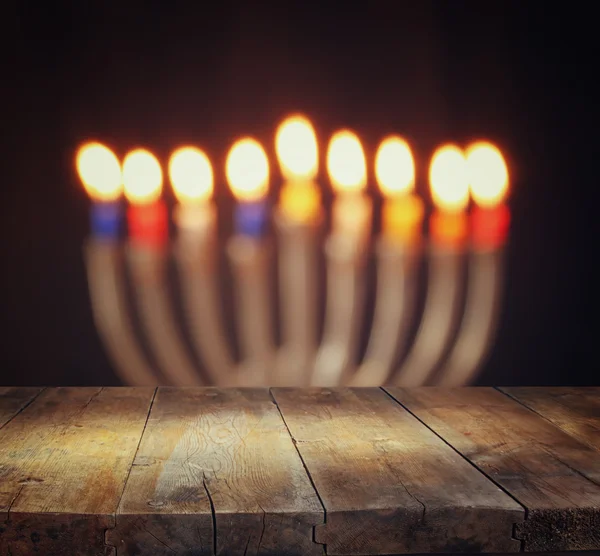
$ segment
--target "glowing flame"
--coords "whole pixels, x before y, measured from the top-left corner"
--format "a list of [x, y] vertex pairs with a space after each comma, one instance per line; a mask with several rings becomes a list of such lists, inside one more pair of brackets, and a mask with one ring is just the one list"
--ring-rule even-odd
[[158, 161], [154, 155], [148, 151], [143, 149], [137, 149], [128, 153], [123, 162], [123, 179], [125, 195], [132, 204], [150, 204], [159, 199], [162, 189], [162, 170]]
[[119, 198], [123, 191], [120, 164], [115, 154], [107, 147], [99, 143], [86, 143], [78, 150], [76, 158], [76, 166], [79, 177], [92, 200], [108, 202], [113, 201]]
[[379, 186], [383, 194], [387, 196], [395, 196], [405, 194], [410, 192], [414, 189], [415, 171], [414, 162], [410, 147], [406, 141], [397, 136], [390, 136], [382, 141], [378, 149], [375, 160], [375, 172]]
[[463, 151], [454, 145], [444, 145], [436, 150], [431, 161], [429, 178], [433, 201], [439, 209], [450, 212], [458, 212], [465, 209], [468, 203], [469, 193], [466, 166], [466, 162]]
[[296, 115], [288, 118], [280, 125], [276, 133], [275, 144], [276, 151], [284, 177], [289, 180], [313, 180], [318, 172], [318, 149], [316, 135], [313, 127], [308, 119], [300, 115]]
[[508, 170], [504, 159], [498, 148], [487, 142], [477, 142], [468, 147], [466, 154], [467, 171], [472, 195], [475, 202], [480, 206], [491, 208], [501, 203], [507, 194], [509, 181]]
[[174, 152], [171, 156], [169, 163], [169, 176], [177, 199], [183, 204], [201, 203], [206, 201], [211, 197], [213, 190], [213, 173], [210, 161], [204, 152], [194, 147], [182, 147]]
[[251, 138], [245, 138], [236, 142], [229, 151], [226, 163], [226, 177], [236, 198], [243, 201], [256, 201], [264, 197], [268, 191], [269, 168], [267, 156], [260, 143]]
[[356, 134], [348, 130], [342, 130], [334, 134], [330, 141], [327, 154], [327, 167], [331, 182], [335, 190], [339, 192], [357, 192], [363, 190], [366, 184], [366, 165], [365, 156], [359, 139]]

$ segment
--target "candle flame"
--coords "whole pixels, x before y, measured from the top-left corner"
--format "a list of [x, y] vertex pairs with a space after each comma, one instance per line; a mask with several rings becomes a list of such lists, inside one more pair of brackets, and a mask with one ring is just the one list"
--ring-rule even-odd
[[128, 153], [123, 162], [123, 179], [125, 195], [131, 204], [150, 204], [159, 199], [162, 191], [162, 170], [158, 161], [154, 155], [148, 151], [143, 149], [136, 149]]
[[431, 192], [434, 203], [439, 209], [449, 212], [459, 212], [465, 209], [468, 203], [469, 195], [465, 156], [462, 150], [454, 145], [444, 145], [436, 150], [432, 158], [429, 172]]
[[492, 208], [501, 203], [507, 195], [509, 183], [508, 169], [500, 150], [489, 142], [481, 141], [469, 146], [466, 153], [466, 161], [471, 193], [475, 202], [481, 207]]
[[365, 156], [358, 136], [354, 133], [348, 130], [342, 130], [335, 133], [332, 137], [329, 144], [327, 155], [327, 165], [328, 173], [334, 189], [340, 192], [360, 192], [366, 185], [366, 165]]
[[243, 138], [235, 143], [231, 148], [228, 154], [226, 164], [226, 171], [227, 179], [234, 195], [240, 200], [249, 202], [256, 201], [266, 196], [268, 188], [269, 170], [268, 158], [261, 144], [251, 138]]
[[411, 150], [407, 142], [399, 136], [390, 136], [382, 141], [378, 149], [375, 160], [375, 172], [379, 186], [383, 194], [387, 196], [396, 196], [405, 194], [410, 192], [414, 189], [415, 171], [414, 161]]
[[276, 132], [275, 145], [277, 155], [283, 176], [288, 180], [296, 180], [309, 181], [315, 179], [318, 169], [318, 146], [315, 131], [310, 121], [302, 115], [294, 115], [283, 121]]
[[108, 202], [117, 200], [121, 195], [123, 190], [120, 164], [115, 154], [108, 147], [96, 142], [91, 142], [80, 147], [76, 156], [76, 166], [78, 174], [89, 196], [95, 201], [101, 201]]
[[211, 197], [213, 190], [213, 173], [210, 161], [205, 153], [199, 149], [191, 147], [183, 147], [177, 150], [171, 155], [169, 163], [169, 176], [177, 199], [183, 204], [197, 204], [205, 202]]

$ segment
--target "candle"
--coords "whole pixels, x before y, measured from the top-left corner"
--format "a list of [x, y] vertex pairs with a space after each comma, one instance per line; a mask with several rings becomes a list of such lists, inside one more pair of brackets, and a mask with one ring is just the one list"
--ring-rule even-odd
[[501, 153], [498, 148], [487, 142], [476, 142], [467, 148], [466, 157], [467, 170], [471, 194], [476, 205], [473, 210], [471, 222], [472, 230], [472, 240], [474, 247], [482, 249], [495, 249], [502, 246], [506, 240], [510, 219], [510, 212], [504, 201], [508, 193], [509, 179], [507, 166]]
[[321, 198], [320, 191], [315, 181], [318, 169], [318, 147], [314, 128], [308, 119], [300, 115], [295, 115], [286, 119], [278, 128], [275, 141], [276, 152], [285, 181], [280, 194], [279, 212], [283, 218], [291, 222], [300, 223], [307, 223], [314, 222], [320, 216]]
[[159, 162], [149, 150], [137, 149], [126, 154], [123, 164], [123, 179], [125, 196], [130, 203], [127, 215], [131, 241], [148, 247], [160, 247], [164, 245], [168, 236], [168, 218], [166, 206], [160, 198], [162, 190], [162, 172]]
[[76, 166], [79, 177], [93, 203], [90, 214], [92, 235], [98, 239], [117, 240], [119, 233], [122, 210], [120, 200], [123, 190], [120, 165], [118, 159], [112, 151], [102, 144], [93, 142], [85, 144], [78, 150], [76, 158]]
[[430, 219], [430, 233], [432, 243], [437, 246], [454, 248], [462, 246], [467, 236], [468, 228], [466, 210], [469, 199], [469, 191], [466, 168], [466, 163], [463, 151], [455, 145], [444, 145], [436, 150], [432, 158], [430, 169], [430, 184], [433, 201], [436, 208]]
[[243, 138], [233, 145], [228, 154], [226, 164], [226, 171], [227, 179], [234, 195], [238, 201], [234, 215], [234, 226], [237, 234], [252, 237], [260, 237], [264, 230], [268, 215], [268, 205], [266, 201], [266, 195], [268, 190], [269, 170], [268, 160], [265, 152], [260, 143], [251, 138]]
[[377, 152], [375, 160], [375, 173], [380, 188], [385, 198], [382, 213], [382, 233], [383, 237], [401, 245], [413, 244], [420, 239], [424, 208], [422, 200], [414, 194], [415, 170], [413, 158], [409, 145], [401, 138], [397, 136], [390, 136], [382, 141]]
[[347, 129], [334, 133], [330, 141], [327, 154], [327, 169], [333, 187], [338, 195], [334, 202], [332, 209], [332, 233], [335, 235], [364, 241], [368, 236], [371, 220], [371, 201], [363, 194], [366, 186], [366, 163], [364, 153], [359, 138], [352, 132]]
[[168, 169], [171, 183], [176, 197], [179, 202], [175, 209], [174, 219], [179, 229], [179, 235], [192, 241], [206, 238], [214, 229], [214, 207], [210, 200], [214, 186], [213, 171], [210, 161], [204, 152], [194, 147], [182, 147], [174, 152], [171, 156]]

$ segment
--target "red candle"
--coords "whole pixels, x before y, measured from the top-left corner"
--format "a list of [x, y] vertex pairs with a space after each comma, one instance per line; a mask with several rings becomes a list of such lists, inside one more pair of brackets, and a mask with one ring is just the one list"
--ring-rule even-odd
[[502, 247], [506, 241], [510, 220], [510, 212], [504, 201], [508, 191], [509, 180], [507, 167], [504, 159], [498, 148], [487, 142], [476, 142], [467, 148], [466, 157], [468, 174], [471, 194], [476, 205], [473, 211], [471, 219], [472, 245], [477, 249], [496, 249]]
[[168, 215], [165, 203], [160, 199], [163, 179], [160, 165], [154, 155], [146, 150], [138, 149], [128, 153], [123, 162], [123, 179], [125, 196], [130, 203], [127, 216], [130, 240], [137, 244], [150, 247], [159, 248], [165, 244], [168, 238]]

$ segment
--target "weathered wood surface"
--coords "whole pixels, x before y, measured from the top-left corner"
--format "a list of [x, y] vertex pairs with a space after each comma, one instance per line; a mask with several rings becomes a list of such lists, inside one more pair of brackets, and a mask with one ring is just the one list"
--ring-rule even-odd
[[572, 436], [600, 451], [600, 387], [587, 387], [583, 388], [571, 387], [556, 387], [546, 388], [524, 387], [499, 388], [504, 392], [547, 419]]
[[154, 390], [147, 388], [61, 388], [46, 390], [0, 430], [0, 555], [38, 554], [43, 555], [67, 554], [88, 555], [112, 554], [114, 550], [105, 545], [105, 531], [114, 526], [115, 513], [141, 436]]
[[324, 522], [323, 510], [290, 437], [267, 389], [191, 389], [159, 388], [141, 444], [118, 511], [116, 529], [108, 532], [109, 542], [117, 547], [119, 556], [133, 554], [232, 554], [323, 554], [322, 546], [313, 542], [313, 527]]
[[505, 489], [528, 510], [526, 521], [516, 527], [516, 536], [522, 540], [526, 551], [600, 550], [600, 458], [597, 451], [575, 439], [535, 413], [497, 390], [486, 388], [467, 388], [452, 390], [433, 388], [414, 389], [388, 388], [389, 393], [499, 485]]
[[523, 509], [380, 389], [297, 389], [273, 388], [273, 394], [326, 510], [326, 524], [316, 529], [316, 540], [327, 544], [327, 554], [379, 554], [474, 551], [491, 552], [518, 552], [521, 544], [512, 537], [513, 525], [524, 520]]
[[0, 387], [0, 429], [11, 419], [25, 407], [41, 392], [42, 388], [29, 388], [7, 387]]

